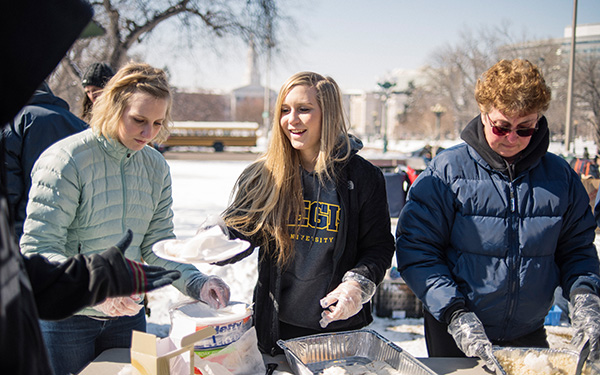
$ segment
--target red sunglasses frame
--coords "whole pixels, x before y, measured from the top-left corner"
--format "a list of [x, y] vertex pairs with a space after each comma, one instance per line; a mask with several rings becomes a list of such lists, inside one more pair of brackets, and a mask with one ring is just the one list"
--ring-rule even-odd
[[539, 117], [536, 120], [534, 127], [524, 128], [518, 129], [520, 128], [514, 129], [511, 128], [500, 126], [495, 125], [494, 120], [493, 122], [489, 116], [489, 113], [485, 113], [492, 129], [493, 134], [500, 136], [506, 136], [514, 131], [519, 137], [529, 137], [533, 136], [538, 129], [537, 124]]

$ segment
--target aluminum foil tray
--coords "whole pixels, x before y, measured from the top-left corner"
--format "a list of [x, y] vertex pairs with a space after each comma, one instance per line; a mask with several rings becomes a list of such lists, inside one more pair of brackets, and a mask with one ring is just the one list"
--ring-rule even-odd
[[287, 340], [280, 340], [276, 343], [284, 350], [287, 360], [295, 375], [312, 375], [321, 374], [326, 368], [334, 366], [342, 366], [356, 364], [367, 364], [374, 361], [384, 361], [403, 375], [435, 375], [437, 374], [408, 353], [373, 330], [360, 330], [313, 335]]
[[[579, 354], [575, 351], [566, 349], [551, 349], [543, 348], [527, 347], [523, 348], [494, 346], [493, 351], [496, 356], [496, 351], [504, 350], [512, 353], [516, 353], [523, 357], [525, 356], [527, 352], [532, 351], [536, 352], [540, 354], [545, 354], [551, 357], [559, 354], [563, 354], [569, 357], [573, 360], [575, 364], [577, 363]], [[600, 375], [600, 368], [597, 364], [590, 361], [586, 361], [587, 371], [585, 366], [583, 373], [587, 375]], [[574, 371], [574, 368], [569, 371]]]

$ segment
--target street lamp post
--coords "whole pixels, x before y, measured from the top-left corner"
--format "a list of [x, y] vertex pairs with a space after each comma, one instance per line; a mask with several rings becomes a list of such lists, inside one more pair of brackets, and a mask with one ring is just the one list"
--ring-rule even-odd
[[383, 148], [382, 152], [387, 154], [388, 142], [387, 138], [388, 134], [388, 101], [392, 90], [397, 84], [394, 82], [385, 81], [377, 84], [383, 90], [382, 94], [383, 100], [383, 112], [381, 120], [382, 127], [383, 133]]
[[441, 138], [441, 116], [445, 113], [445, 109], [441, 104], [437, 103], [435, 106], [431, 107], [431, 111], [435, 114], [436, 118], [436, 144], [434, 148], [433, 146], [432, 153], [432, 157], [436, 157], [435, 156], [439, 147], [440, 142]]

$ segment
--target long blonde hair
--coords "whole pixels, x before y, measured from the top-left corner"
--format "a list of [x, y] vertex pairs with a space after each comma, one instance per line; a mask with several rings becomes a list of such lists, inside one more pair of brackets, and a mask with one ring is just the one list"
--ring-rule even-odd
[[[232, 193], [233, 200], [223, 214], [226, 224], [245, 235], [254, 237], [280, 265], [286, 265], [293, 257], [293, 249], [289, 226], [292, 220], [300, 221], [303, 207], [303, 200], [299, 151], [294, 149], [280, 125], [282, 103], [290, 91], [296, 86], [302, 85], [316, 88], [317, 100], [322, 113], [320, 148], [314, 171], [321, 183], [325, 180], [335, 181], [336, 177], [335, 163], [344, 161], [350, 157], [351, 149], [347, 129], [347, 122], [344, 114], [341, 91], [334, 79], [311, 72], [299, 72], [290, 77], [281, 88], [275, 105], [271, 136], [267, 151], [241, 174], [236, 183], [236, 187]], [[274, 239], [274, 248], [269, 248], [271, 239]]]
[[167, 109], [162, 127], [153, 141], [159, 142], [166, 140], [169, 134], [169, 128], [172, 122], [171, 118], [172, 96], [166, 73], [162, 70], [143, 63], [130, 62], [121, 68], [108, 82], [92, 108], [90, 127], [98, 134], [114, 139], [118, 139], [119, 123], [132, 95], [137, 92], [146, 93], [156, 98], [167, 100]]

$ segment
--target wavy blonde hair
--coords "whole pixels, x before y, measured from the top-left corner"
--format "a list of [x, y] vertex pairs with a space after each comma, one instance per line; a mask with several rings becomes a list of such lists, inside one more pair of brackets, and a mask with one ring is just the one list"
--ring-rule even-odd
[[488, 113], [494, 108], [508, 116], [524, 116], [534, 113], [541, 114], [548, 109], [551, 98], [551, 91], [538, 68], [527, 60], [516, 59], [512, 60], [501, 60], [493, 66], [478, 79], [475, 90], [475, 98], [482, 113]]
[[164, 141], [168, 136], [172, 122], [171, 117], [172, 95], [166, 73], [162, 70], [143, 63], [130, 62], [121, 68], [108, 82], [93, 106], [90, 122], [90, 126], [97, 134], [117, 140], [121, 118], [133, 94], [139, 92], [146, 93], [157, 99], [163, 99], [167, 101], [167, 109], [163, 125], [153, 141], [158, 142]]
[[[312, 72], [299, 72], [290, 77], [280, 89], [274, 110], [271, 137], [267, 151], [244, 171], [237, 180], [230, 205], [224, 212], [223, 216], [227, 225], [245, 235], [254, 237], [280, 265], [286, 265], [293, 257], [293, 249], [289, 226], [293, 219], [300, 220], [303, 208], [303, 197], [299, 151], [294, 149], [280, 125], [282, 103], [290, 91], [297, 86], [315, 87], [317, 95], [317, 100], [322, 113], [320, 149], [314, 170], [320, 182], [337, 179], [334, 164], [349, 159], [351, 150], [346, 118], [344, 114], [341, 91], [334, 79]], [[274, 248], [269, 248], [273, 239]]]

